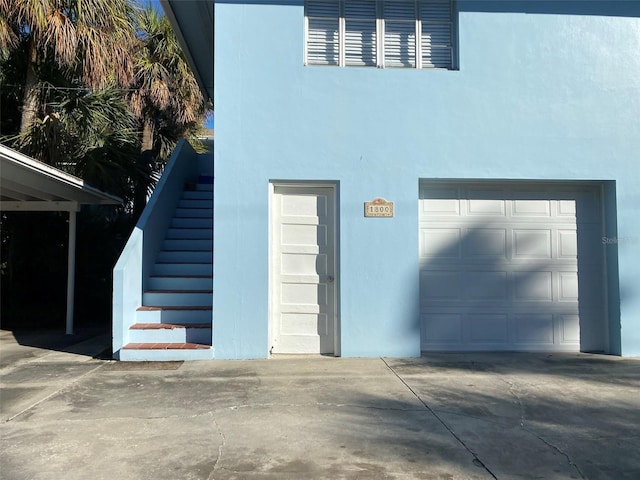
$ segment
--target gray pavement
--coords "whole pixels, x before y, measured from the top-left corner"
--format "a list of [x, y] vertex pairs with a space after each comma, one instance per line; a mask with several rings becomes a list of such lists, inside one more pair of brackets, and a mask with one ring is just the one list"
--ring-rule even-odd
[[102, 358], [110, 340], [108, 333], [86, 332], [73, 338], [52, 334], [29, 334], [0, 331], [0, 478], [7, 480], [168, 479], [611, 479], [640, 479], [640, 360], [582, 354], [431, 354], [419, 359], [352, 359], [286, 356], [259, 361], [222, 361], [139, 363], [115, 362]]

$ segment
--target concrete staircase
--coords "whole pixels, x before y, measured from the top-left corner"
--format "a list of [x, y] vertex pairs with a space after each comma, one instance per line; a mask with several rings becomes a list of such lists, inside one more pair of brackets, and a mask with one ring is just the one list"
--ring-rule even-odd
[[195, 360], [212, 358], [213, 244], [213, 177], [200, 177], [197, 184], [187, 185], [176, 209], [142, 296], [142, 304], [136, 311], [134, 324], [129, 327], [129, 342], [120, 349], [120, 360]]

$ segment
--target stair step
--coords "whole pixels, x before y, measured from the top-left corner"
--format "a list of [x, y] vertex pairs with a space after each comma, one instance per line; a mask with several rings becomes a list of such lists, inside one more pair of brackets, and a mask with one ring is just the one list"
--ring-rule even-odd
[[167, 310], [168, 311], [172, 310], [181, 311], [188, 311], [192, 310], [197, 311], [212, 310], [212, 307], [208, 306], [141, 306], [137, 308], [137, 311], [163, 311]]
[[136, 323], [129, 328], [129, 341], [132, 343], [184, 343], [211, 344], [212, 332], [212, 327], [211, 323], [184, 323]]
[[213, 298], [213, 294], [212, 290], [148, 290], [143, 293], [142, 303], [146, 306], [208, 306], [212, 305]]
[[188, 226], [183, 227], [170, 227], [167, 231], [166, 239], [200, 239], [211, 240], [213, 237], [213, 233], [212, 228], [203, 228]]
[[173, 217], [171, 223], [171, 228], [207, 228], [212, 230], [213, 226], [213, 218], [200, 217], [194, 218], [187, 218]]
[[130, 329], [139, 330], [147, 330], [170, 329], [174, 329], [195, 328], [202, 329], [211, 328], [211, 324], [203, 323], [136, 323], [130, 327]]
[[211, 325], [212, 319], [212, 308], [210, 304], [203, 306], [142, 306], [137, 308], [135, 318], [138, 323], [156, 323], [179, 324], [204, 324]]
[[213, 258], [212, 250], [203, 251], [173, 250], [175, 251], [160, 251], [156, 260], [160, 263], [211, 263]]
[[213, 241], [210, 239], [168, 239], [163, 241], [162, 251], [205, 251], [213, 249]]
[[213, 214], [213, 208], [201, 209], [192, 209], [176, 208], [175, 214], [174, 216], [178, 218], [212, 218]]
[[154, 275], [149, 278], [148, 287], [149, 291], [198, 290], [206, 290], [212, 286], [212, 275], [161, 275], [163, 276]]
[[213, 268], [211, 263], [157, 263], [154, 265], [153, 276], [203, 276], [212, 277]]
[[178, 204], [178, 208], [185, 209], [212, 209], [213, 207], [212, 203], [212, 199], [201, 199], [197, 198], [193, 199], [193, 198], [189, 199], [181, 198]]

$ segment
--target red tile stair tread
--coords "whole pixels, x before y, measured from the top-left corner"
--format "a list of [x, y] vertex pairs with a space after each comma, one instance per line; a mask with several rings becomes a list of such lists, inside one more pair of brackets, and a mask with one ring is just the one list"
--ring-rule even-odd
[[212, 306], [160, 306], [147, 305], [143, 306], [137, 307], [137, 311], [148, 311], [177, 310], [184, 310], [188, 311], [199, 310], [212, 310]]
[[213, 278], [212, 275], [152, 275], [151, 278]]
[[206, 290], [190, 289], [180, 290], [172, 289], [168, 289], [164, 290], [160, 289], [161, 290], [146, 290], [145, 293], [211, 293], [214, 291], [212, 290]]
[[211, 328], [211, 324], [203, 323], [183, 323], [175, 322], [173, 323], [137, 323], [131, 326], [130, 329], [140, 330], [161, 329], [191, 328]]
[[205, 349], [209, 349], [212, 347], [210, 345], [206, 345], [194, 343], [130, 343], [122, 347], [122, 349], [129, 350], [170, 350], [181, 349], [190, 350]]

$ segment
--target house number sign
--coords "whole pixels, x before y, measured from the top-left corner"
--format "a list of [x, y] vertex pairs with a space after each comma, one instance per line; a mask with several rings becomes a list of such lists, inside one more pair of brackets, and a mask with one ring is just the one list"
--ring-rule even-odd
[[364, 217], [394, 217], [394, 203], [386, 200], [382, 198], [375, 198], [374, 200], [364, 203]]

